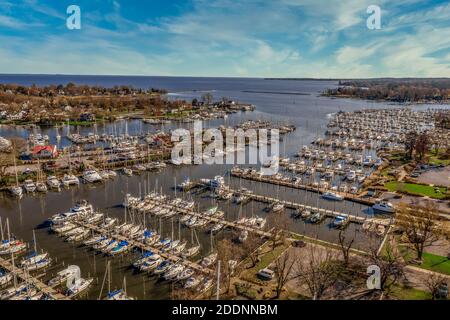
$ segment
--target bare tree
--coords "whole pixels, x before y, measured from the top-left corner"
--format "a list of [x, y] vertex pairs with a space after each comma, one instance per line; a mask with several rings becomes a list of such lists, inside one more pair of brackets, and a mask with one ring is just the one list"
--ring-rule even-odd
[[236, 257], [237, 253], [237, 249], [235, 245], [233, 245], [232, 241], [228, 239], [223, 239], [218, 242], [217, 246], [218, 258], [221, 262], [221, 279], [225, 287], [227, 293], [229, 293], [231, 286], [232, 275], [234, 271], [234, 267], [229, 264], [231, 260]]
[[250, 232], [245, 242], [243, 243], [242, 248], [244, 252], [244, 255], [250, 259], [251, 263], [250, 269], [251, 268], [255, 267], [259, 260], [259, 253], [258, 248], [260, 245], [260, 238], [254, 234], [255, 233]]
[[415, 147], [414, 147], [419, 160], [422, 160], [425, 155], [428, 151], [430, 147], [430, 138], [428, 133], [421, 133], [417, 138], [415, 142]]
[[300, 282], [305, 284], [313, 300], [319, 300], [323, 297], [327, 290], [335, 284], [338, 278], [338, 270], [335, 263], [337, 259], [336, 254], [332, 249], [311, 244], [308, 244], [307, 251], [307, 255], [297, 260], [295, 272], [295, 276]]
[[408, 133], [407, 132], [405, 139], [404, 144], [406, 155], [408, 159], [411, 159], [414, 151], [415, 150], [416, 142], [418, 134], [416, 132], [412, 131]]
[[448, 286], [448, 284], [445, 277], [436, 273], [432, 273], [430, 276], [425, 279], [424, 283], [425, 285], [429, 290], [431, 294], [433, 300], [439, 299], [441, 294], [441, 289], [446, 286]]
[[404, 278], [404, 264], [402, 258], [400, 254], [393, 244], [393, 238], [389, 239], [386, 243], [381, 254], [379, 251], [379, 247], [377, 238], [373, 238], [369, 240], [371, 243], [369, 247], [369, 262], [373, 265], [380, 267], [380, 289], [382, 292], [389, 293], [392, 286], [397, 283]]
[[346, 233], [342, 230], [340, 230], [338, 236], [339, 245], [340, 247], [344, 263], [344, 266], [347, 266], [349, 264], [350, 254], [351, 249], [353, 244], [355, 240], [355, 236], [354, 236], [350, 239], [347, 241], [346, 237]]
[[287, 284], [287, 282], [294, 278], [293, 269], [297, 262], [297, 256], [291, 253], [288, 248], [288, 250], [274, 261], [275, 266], [274, 270], [276, 278], [276, 298], [279, 298], [285, 285]]
[[427, 200], [424, 205], [414, 204], [401, 204], [398, 209], [397, 218], [397, 225], [403, 229], [405, 233], [407, 241], [414, 249], [418, 260], [421, 260], [425, 248], [430, 246], [439, 239], [441, 232], [442, 225], [438, 221], [439, 217], [436, 203]]
[[285, 214], [272, 213], [268, 217], [268, 224], [272, 227], [271, 231], [271, 235], [269, 239], [271, 243], [271, 247], [272, 251], [276, 248], [278, 244], [284, 243], [286, 239], [288, 227], [290, 222], [289, 218]]
[[201, 96], [201, 98], [202, 102], [203, 102], [208, 105], [210, 105], [211, 104], [213, 100], [213, 96], [212, 94], [208, 92]]

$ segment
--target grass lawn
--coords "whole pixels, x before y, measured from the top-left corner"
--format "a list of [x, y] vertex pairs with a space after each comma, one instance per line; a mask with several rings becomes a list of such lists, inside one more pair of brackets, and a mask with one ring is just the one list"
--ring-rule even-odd
[[400, 286], [393, 286], [392, 288], [391, 295], [396, 298], [402, 300], [430, 300], [432, 295], [428, 292], [412, 288]]
[[428, 253], [424, 253], [423, 256], [423, 262], [421, 266], [422, 268], [449, 275], [450, 275], [450, 260], [445, 257]]
[[278, 257], [287, 249], [287, 245], [278, 246], [271, 252], [270, 244], [266, 242], [266, 245], [262, 249], [265, 253], [260, 257], [260, 261], [252, 268], [242, 271], [241, 278], [248, 281], [258, 284], [262, 284], [266, 283], [258, 278], [257, 274], [259, 270], [266, 268]]
[[[418, 267], [440, 273], [450, 275], [450, 260], [445, 257], [424, 252], [422, 256], [422, 264]], [[416, 257], [416, 253], [411, 249], [406, 246], [402, 245], [398, 247], [406, 263], [410, 261]]]
[[389, 191], [393, 192], [398, 191], [402, 191], [410, 194], [422, 196], [427, 196], [431, 198], [438, 199], [444, 199], [446, 196], [446, 188], [439, 187], [440, 193], [435, 191], [435, 187], [431, 187], [426, 185], [422, 185], [409, 183], [400, 183], [396, 181], [392, 181], [385, 184], [385, 186]]

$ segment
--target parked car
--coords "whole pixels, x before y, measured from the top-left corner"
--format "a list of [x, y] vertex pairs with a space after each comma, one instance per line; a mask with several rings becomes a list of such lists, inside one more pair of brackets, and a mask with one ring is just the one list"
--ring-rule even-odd
[[272, 280], [274, 277], [274, 271], [267, 268], [263, 268], [265, 269], [261, 269], [257, 274], [258, 277], [264, 280]]
[[293, 247], [295, 247], [302, 248], [306, 246], [306, 243], [304, 241], [300, 240], [297, 240], [292, 243]]

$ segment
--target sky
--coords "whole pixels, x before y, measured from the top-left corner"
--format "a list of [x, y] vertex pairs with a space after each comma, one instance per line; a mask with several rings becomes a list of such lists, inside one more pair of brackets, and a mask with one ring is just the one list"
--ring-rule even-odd
[[[392, 77], [450, 77], [450, 2], [438, 0], [186, 0], [41, 0], [0, 0], [0, 73], [140, 75], [240, 77], [351, 78]], [[79, 5], [81, 12], [81, 30], [69, 30], [66, 25], [68, 5]], [[381, 30], [372, 30], [367, 27], [368, 5], [378, 5], [381, 9]]]

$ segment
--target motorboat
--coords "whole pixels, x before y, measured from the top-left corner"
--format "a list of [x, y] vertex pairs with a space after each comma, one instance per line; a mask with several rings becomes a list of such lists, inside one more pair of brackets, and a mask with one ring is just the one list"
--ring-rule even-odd
[[70, 222], [66, 221], [61, 224], [52, 225], [51, 230], [55, 233], [59, 235], [64, 234], [76, 228], [76, 225]]
[[83, 174], [83, 178], [86, 182], [91, 183], [101, 182], [102, 180], [102, 178], [97, 171], [93, 170], [86, 170]]
[[344, 197], [336, 193], [330, 192], [325, 192], [322, 196], [322, 198], [329, 200], [336, 201], [343, 201], [344, 199]]
[[65, 187], [68, 187], [74, 185], [79, 185], [80, 181], [79, 182], [79, 178], [72, 174], [67, 174], [63, 176], [62, 182]]
[[376, 211], [388, 213], [395, 213], [395, 210], [394, 206], [390, 203], [386, 201], [379, 201], [372, 206], [373, 210]]
[[94, 211], [93, 206], [83, 199], [82, 201], [77, 202], [74, 207], [71, 208], [69, 212], [54, 215], [50, 220], [53, 224], [60, 224], [66, 221], [70, 221], [78, 218], [82, 218], [91, 215]]
[[47, 185], [46, 184], [42, 182], [38, 182], [37, 184], [36, 182], [36, 189], [38, 192], [45, 193], [48, 191]]
[[127, 176], [132, 176], [133, 174], [133, 173], [132, 169], [128, 168], [123, 168], [122, 172]]
[[10, 190], [11, 194], [15, 197], [20, 198], [18, 199], [22, 198], [23, 194], [23, 189], [21, 187], [17, 186], [15, 187], [11, 187]]
[[273, 205], [272, 210], [274, 212], [282, 212], [284, 209], [285, 208], [283, 204], [279, 203], [277, 203]]
[[337, 215], [332, 223], [332, 226], [336, 228], [343, 228], [349, 221], [349, 217], [346, 215]]
[[24, 181], [24, 185], [23, 186], [24, 188], [27, 193], [32, 193], [36, 191], [36, 187], [35, 183], [30, 179], [28, 179]]
[[313, 213], [309, 218], [309, 221], [312, 223], [318, 223], [323, 219], [323, 215], [319, 212], [317, 212]]

